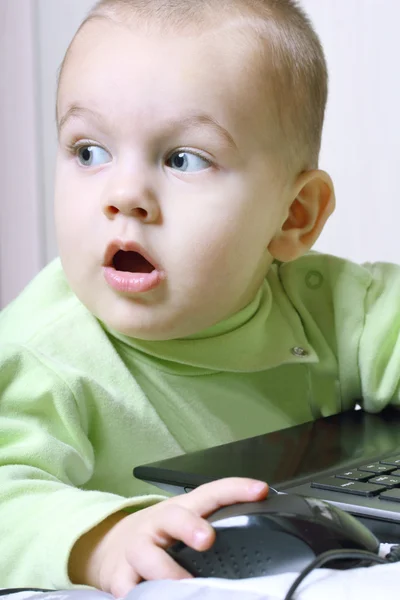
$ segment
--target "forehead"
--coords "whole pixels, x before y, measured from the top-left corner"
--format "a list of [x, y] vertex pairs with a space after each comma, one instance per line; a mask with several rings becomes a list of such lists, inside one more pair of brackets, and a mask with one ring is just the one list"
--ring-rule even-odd
[[[144, 31], [138, 26], [122, 26], [102, 18], [87, 23], [76, 38], [70, 50], [61, 79], [58, 102], [59, 115], [72, 104], [96, 105], [101, 102], [109, 114], [121, 116], [131, 114], [134, 108], [141, 111], [143, 115], [158, 113], [161, 103], [165, 112], [185, 109], [190, 113], [202, 108], [202, 112], [213, 111], [216, 119], [226, 118], [227, 111], [233, 119], [246, 119], [249, 125], [252, 119], [267, 119], [269, 90], [260, 56], [259, 40], [251, 42], [249, 32], [233, 22], [229, 26], [193, 33], [158, 34]], [[141, 106], [140, 98], [146, 100]]]

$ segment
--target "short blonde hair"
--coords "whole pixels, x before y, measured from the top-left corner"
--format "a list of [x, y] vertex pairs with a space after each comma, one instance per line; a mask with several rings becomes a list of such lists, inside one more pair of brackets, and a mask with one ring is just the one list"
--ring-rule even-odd
[[[301, 171], [317, 167], [327, 98], [328, 80], [327, 67], [321, 43], [308, 18], [295, 0], [99, 0], [83, 22], [74, 38], [88, 21], [98, 18], [104, 18], [126, 24], [140, 19], [150, 26], [158, 26], [165, 30], [177, 31], [189, 27], [201, 28], [222, 23], [225, 17], [230, 20], [236, 15], [254, 24], [254, 38], [262, 38], [267, 45], [265, 55], [268, 59], [268, 84], [272, 92], [281, 143], [290, 170]], [[68, 55], [68, 49], [60, 69], [59, 81]]]

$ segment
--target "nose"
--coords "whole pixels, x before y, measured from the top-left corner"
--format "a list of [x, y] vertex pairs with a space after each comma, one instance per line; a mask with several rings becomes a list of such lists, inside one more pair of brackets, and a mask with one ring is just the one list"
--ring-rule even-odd
[[143, 175], [131, 173], [120, 174], [112, 178], [107, 187], [103, 207], [103, 211], [107, 218], [111, 219], [120, 214], [136, 218], [146, 223], [155, 223], [160, 217], [160, 206], [155, 192], [146, 182]]

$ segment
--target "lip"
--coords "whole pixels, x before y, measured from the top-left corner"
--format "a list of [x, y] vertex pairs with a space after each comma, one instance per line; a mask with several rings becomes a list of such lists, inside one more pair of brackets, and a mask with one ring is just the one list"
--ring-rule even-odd
[[104, 257], [103, 264], [104, 267], [113, 267], [113, 259], [115, 255], [119, 250], [136, 252], [140, 254], [153, 266], [155, 270], [162, 272], [162, 269], [140, 244], [130, 241], [125, 241], [117, 239], [111, 242], [107, 247]]
[[[107, 284], [117, 292], [132, 294], [144, 293], [154, 289], [165, 279], [165, 273], [149, 254], [147, 253], [141, 245], [135, 242], [119, 240], [114, 240], [108, 245], [104, 256], [103, 267], [103, 273]], [[113, 259], [115, 255], [119, 250], [136, 252], [141, 254], [154, 268], [150, 273], [144, 273], [140, 272], [136, 273], [116, 270], [113, 264]]]

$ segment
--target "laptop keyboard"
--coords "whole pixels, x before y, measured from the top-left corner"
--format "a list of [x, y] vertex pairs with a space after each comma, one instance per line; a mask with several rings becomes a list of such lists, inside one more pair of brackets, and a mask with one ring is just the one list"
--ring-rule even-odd
[[382, 500], [387, 500], [400, 502], [400, 455], [396, 455], [380, 460], [380, 461], [359, 466], [355, 469], [350, 469], [328, 477], [317, 478], [311, 483], [311, 487], [325, 490], [334, 491], [366, 497], [377, 497]]

